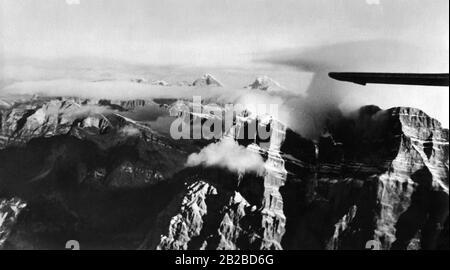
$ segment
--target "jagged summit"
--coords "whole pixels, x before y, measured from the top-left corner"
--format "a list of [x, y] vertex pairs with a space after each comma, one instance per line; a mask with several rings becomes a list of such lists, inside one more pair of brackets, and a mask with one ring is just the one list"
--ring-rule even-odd
[[114, 143], [116, 139], [121, 139], [120, 132], [123, 128], [129, 126], [144, 133], [152, 133], [153, 131], [143, 125], [139, 125], [124, 117], [118, 113], [142, 107], [151, 102], [148, 100], [102, 100], [94, 101], [86, 99], [70, 98], [40, 98], [22, 102], [16, 102], [13, 107], [0, 108], [0, 150], [9, 146], [18, 145], [23, 145], [36, 138], [48, 138], [63, 135], [73, 136], [79, 138], [83, 138], [85, 134], [99, 138], [103, 135], [109, 132], [114, 136], [106, 139], [106, 143]]
[[247, 86], [244, 87], [246, 88], [253, 89], [257, 89], [265, 91], [273, 91], [286, 90], [281, 84], [269, 77], [265, 75], [261, 76], [258, 76], [255, 80], [254, 82]]
[[216, 78], [210, 74], [205, 74], [200, 78], [196, 79], [192, 84], [194, 86], [216, 86], [221, 87], [224, 85], [219, 81]]

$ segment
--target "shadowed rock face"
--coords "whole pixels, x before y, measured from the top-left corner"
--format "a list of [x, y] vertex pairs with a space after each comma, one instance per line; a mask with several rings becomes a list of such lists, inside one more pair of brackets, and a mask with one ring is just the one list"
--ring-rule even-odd
[[[394, 108], [383, 112], [378, 107], [363, 107], [354, 118], [341, 120], [329, 127], [329, 134], [314, 144], [289, 130], [284, 130], [273, 133], [268, 147], [259, 149], [267, 159], [265, 176], [257, 176], [263, 184], [263, 192], [255, 195], [261, 203], [256, 209], [261, 218], [253, 231], [260, 242], [247, 241], [261, 249], [364, 249], [369, 240], [379, 241], [381, 249], [428, 249], [445, 248], [448, 219], [448, 131], [441, 128], [439, 123], [418, 110], [407, 108]], [[170, 244], [183, 237], [183, 231], [175, 229], [181, 224], [188, 227], [190, 220], [197, 220], [199, 225], [208, 211], [208, 204], [203, 200], [200, 208], [203, 214], [192, 219], [190, 214], [197, 205], [183, 205], [172, 215], [178, 222], [165, 222], [169, 229], [157, 246], [168, 249], [173, 248]], [[226, 218], [226, 209], [233, 208], [233, 203], [225, 199], [221, 203], [221, 219]], [[232, 223], [240, 233], [239, 222], [247, 214], [243, 210]], [[218, 245], [213, 248], [237, 248], [233, 245]], [[215, 200], [211, 205], [216, 213], [219, 201]], [[214, 183], [206, 178], [202, 183], [206, 185]], [[218, 196], [215, 188], [213, 194], [204, 196]], [[284, 167], [288, 174], [280, 174]], [[190, 248], [188, 244], [176, 248]], [[192, 192], [190, 185], [187, 197]], [[282, 161], [271, 167], [278, 160]]]
[[[328, 124], [327, 132], [315, 142], [306, 139], [274, 120], [264, 123], [256, 118], [240, 118], [226, 135], [261, 155], [266, 162], [263, 175], [234, 173], [218, 168], [185, 168], [184, 163], [189, 153], [198, 151], [200, 145], [190, 141], [178, 142], [154, 132], [146, 123], [134, 121], [122, 116], [120, 112], [136, 108], [141, 102], [114, 101], [107, 104], [92, 101], [62, 98], [28, 101], [0, 108], [0, 246], [7, 249], [63, 248], [68, 239], [78, 239], [82, 249], [289, 249], [364, 249], [368, 240], [379, 242], [381, 249], [448, 249], [449, 236], [448, 229], [448, 130], [442, 129], [439, 123], [419, 110], [410, 108], [394, 108], [384, 111], [375, 106], [363, 107], [351, 117], [341, 119]], [[256, 132], [243, 141], [239, 136], [253, 123], [271, 126], [270, 138], [261, 140]]]
[[[417, 243], [421, 242], [421, 248], [430, 249], [442, 247], [440, 243], [449, 238], [444, 232], [448, 217], [448, 130], [442, 129], [439, 123], [418, 110], [409, 108], [394, 108], [384, 112], [374, 107], [366, 107], [361, 109], [356, 118], [343, 120], [330, 129], [332, 135], [320, 140], [318, 146], [318, 158], [312, 174], [304, 173], [304, 178], [293, 177], [288, 179], [282, 192], [286, 207], [285, 212], [287, 219], [286, 233], [283, 242], [285, 248], [309, 249], [313, 246], [318, 249], [363, 249], [368, 240], [380, 241], [382, 249], [401, 248], [417, 248]], [[300, 165], [298, 171], [305, 170]], [[297, 201], [293, 198], [305, 198]]]

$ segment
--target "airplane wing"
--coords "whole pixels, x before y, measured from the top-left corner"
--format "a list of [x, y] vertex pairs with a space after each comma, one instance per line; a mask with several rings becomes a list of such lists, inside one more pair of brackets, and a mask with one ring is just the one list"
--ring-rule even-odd
[[394, 84], [415, 85], [438, 86], [449, 86], [449, 73], [438, 73], [434, 74], [426, 73], [366, 73], [344, 72], [330, 72], [328, 77], [341, 81], [353, 82], [354, 83], [364, 85], [372, 83], [375, 84]]

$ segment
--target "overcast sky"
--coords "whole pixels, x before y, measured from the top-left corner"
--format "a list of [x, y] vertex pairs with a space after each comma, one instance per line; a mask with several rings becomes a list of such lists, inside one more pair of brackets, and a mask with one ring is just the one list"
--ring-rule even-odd
[[432, 50], [448, 50], [449, 42], [448, 26], [449, 20], [447, 0], [276, 0], [135, 0], [0, 0], [1, 15], [0, 20], [1, 42], [4, 54], [46, 58], [54, 58], [72, 56], [92, 56], [124, 59], [149, 63], [232, 64], [246, 62], [259, 53], [289, 48], [299, 48], [370, 39], [394, 39], [426, 47]]

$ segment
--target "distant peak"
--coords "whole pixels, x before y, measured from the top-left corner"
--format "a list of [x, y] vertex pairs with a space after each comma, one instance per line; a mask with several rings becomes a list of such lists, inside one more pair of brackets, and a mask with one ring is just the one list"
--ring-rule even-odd
[[261, 75], [263, 76], [258, 76], [254, 81], [254, 82], [244, 88], [257, 89], [265, 91], [271, 91], [286, 90], [281, 84], [266, 75]]
[[141, 83], [148, 83], [148, 80], [144, 78], [134, 78], [130, 80], [132, 81], [130, 82]]
[[170, 84], [167, 82], [163, 80], [156, 80], [151, 83], [153, 85], [165, 86], [169, 86]]
[[210, 74], [207, 73], [202, 76], [202, 77], [195, 80], [192, 84], [194, 86], [217, 86], [222, 87], [223, 85], [222, 83], [213, 76]]

